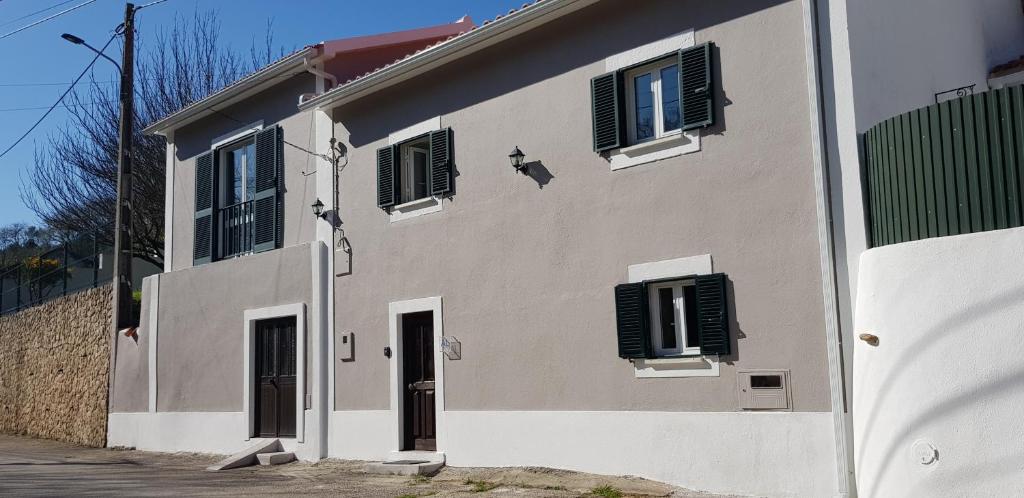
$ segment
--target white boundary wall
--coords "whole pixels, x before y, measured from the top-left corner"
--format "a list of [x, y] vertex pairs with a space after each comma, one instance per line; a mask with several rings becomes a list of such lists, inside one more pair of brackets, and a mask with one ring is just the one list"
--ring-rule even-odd
[[[835, 495], [835, 473], [832, 419], [830, 412], [726, 412], [548, 411], [457, 411], [446, 411], [448, 431], [444, 453], [449, 466], [464, 467], [540, 466], [611, 475], [633, 475], [698, 490], [746, 495], [829, 497]], [[390, 453], [393, 427], [388, 409], [359, 411], [337, 411], [333, 413], [334, 436], [330, 443], [330, 458], [380, 460]]]
[[877, 347], [855, 341], [853, 410], [857, 478], [859, 497], [950, 496], [1022, 496], [1024, 420], [1020, 413], [1024, 399], [1024, 229], [1013, 229], [903, 243], [870, 250], [861, 257], [855, 333], [872, 333], [880, 338]]

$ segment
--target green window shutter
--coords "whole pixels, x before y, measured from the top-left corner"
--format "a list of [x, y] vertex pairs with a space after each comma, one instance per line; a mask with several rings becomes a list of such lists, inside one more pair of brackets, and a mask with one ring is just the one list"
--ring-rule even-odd
[[275, 125], [258, 132], [255, 137], [255, 193], [253, 203], [253, 252], [261, 252], [274, 249], [279, 246], [281, 231], [281, 217], [280, 174], [283, 164], [280, 127]]
[[592, 115], [593, 119], [593, 143], [595, 152], [600, 152], [624, 146], [623, 131], [624, 108], [623, 103], [623, 87], [621, 73], [613, 72], [596, 77], [591, 80]]
[[700, 347], [702, 355], [731, 355], [731, 348], [727, 307], [726, 278], [724, 273], [708, 274], [695, 277], [699, 338]]
[[680, 50], [678, 54], [680, 105], [682, 116], [682, 130], [688, 130], [712, 125], [714, 120], [711, 55], [712, 43], [706, 43], [692, 48]]
[[615, 288], [615, 298], [618, 352], [621, 358], [631, 359], [652, 357], [652, 351], [649, 328], [647, 292], [645, 283], [618, 284]]
[[398, 188], [397, 182], [396, 167], [399, 161], [397, 151], [397, 147], [390, 145], [377, 149], [377, 188], [378, 206], [383, 209], [387, 210], [396, 203]]
[[211, 151], [196, 157], [194, 236], [194, 255], [193, 264], [198, 265], [208, 263], [212, 260], [215, 237], [214, 217], [215, 191], [216, 153]]
[[435, 196], [447, 196], [453, 193], [452, 176], [452, 132], [450, 128], [432, 131], [429, 136], [430, 172], [429, 177], [430, 185], [429, 192]]

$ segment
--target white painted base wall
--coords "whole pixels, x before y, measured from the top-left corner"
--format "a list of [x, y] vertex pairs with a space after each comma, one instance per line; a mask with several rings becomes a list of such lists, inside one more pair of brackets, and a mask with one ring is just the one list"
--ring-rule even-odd
[[[861, 258], [854, 334], [871, 333], [880, 338], [876, 347], [857, 339], [854, 349], [853, 415], [857, 481], [860, 498], [886, 498], [940, 496], [1024, 496], [1024, 419], [1021, 415], [1024, 396], [1024, 228], [931, 239], [868, 250]], [[937, 460], [924, 465], [929, 454]]]
[[[634, 475], [698, 490], [748, 495], [826, 497], [835, 496], [834, 451], [830, 413], [718, 413], [538, 411], [446, 411], [448, 433], [444, 450], [448, 465], [468, 467], [541, 466], [612, 475]], [[333, 432], [329, 454], [333, 458], [360, 459], [383, 459], [391, 451], [392, 429], [389, 410], [333, 412]]]
[[[139, 450], [165, 452], [194, 452], [226, 455], [235, 453], [259, 442], [261, 438], [246, 438], [248, 424], [244, 412], [140, 412], [136, 413], [112, 413], [108, 415], [108, 447], [133, 447]], [[299, 459], [309, 461], [318, 460], [312, 445], [299, 443], [293, 438], [280, 438], [286, 451], [293, 451]], [[312, 423], [312, 411], [305, 410], [306, 428]]]

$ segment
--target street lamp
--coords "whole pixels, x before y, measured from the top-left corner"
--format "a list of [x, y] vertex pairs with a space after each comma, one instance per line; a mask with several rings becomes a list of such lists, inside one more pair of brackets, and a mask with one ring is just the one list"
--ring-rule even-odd
[[77, 45], [81, 45], [91, 50], [100, 56], [106, 59], [115, 65], [119, 73], [123, 73], [120, 65], [116, 61], [90, 45], [81, 38], [68, 33], [65, 33], [60, 36], [67, 41]]

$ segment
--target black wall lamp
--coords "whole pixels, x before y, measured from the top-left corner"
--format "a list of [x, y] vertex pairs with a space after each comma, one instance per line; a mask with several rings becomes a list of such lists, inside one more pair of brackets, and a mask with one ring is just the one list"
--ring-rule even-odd
[[509, 155], [510, 162], [517, 172], [522, 173], [528, 175], [528, 166], [525, 162], [525, 153], [516, 146], [513, 150]]
[[318, 197], [315, 202], [311, 205], [314, 215], [318, 218], [325, 218], [324, 209], [324, 205]]

